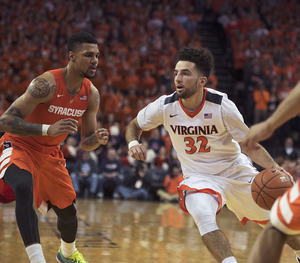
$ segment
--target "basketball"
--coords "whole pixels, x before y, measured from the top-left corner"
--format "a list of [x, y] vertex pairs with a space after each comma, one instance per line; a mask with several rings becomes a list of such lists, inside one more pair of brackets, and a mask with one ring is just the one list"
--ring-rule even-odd
[[251, 186], [251, 190], [252, 196], [257, 205], [266, 210], [270, 210], [275, 201], [278, 197], [283, 195], [285, 191], [293, 185], [291, 178], [283, 172], [276, 169], [265, 169], [257, 174], [254, 179]]

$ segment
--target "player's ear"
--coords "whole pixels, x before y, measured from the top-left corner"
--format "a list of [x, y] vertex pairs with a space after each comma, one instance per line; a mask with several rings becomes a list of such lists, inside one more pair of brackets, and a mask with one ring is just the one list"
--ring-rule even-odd
[[75, 60], [75, 53], [73, 51], [69, 51], [68, 57], [69, 55], [69, 60], [74, 62]]
[[203, 87], [207, 82], [207, 78], [203, 76], [202, 76], [198, 78], [198, 84], [201, 84]]

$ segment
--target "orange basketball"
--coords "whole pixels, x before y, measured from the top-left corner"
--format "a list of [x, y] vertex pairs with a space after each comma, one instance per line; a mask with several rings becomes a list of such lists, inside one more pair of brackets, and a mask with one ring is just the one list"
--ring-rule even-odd
[[265, 169], [256, 175], [253, 181], [251, 186], [251, 190], [252, 196], [255, 202], [263, 209], [270, 210], [276, 199], [280, 196], [282, 196], [287, 189], [293, 186], [293, 183], [290, 177], [286, 174], [276, 169]]

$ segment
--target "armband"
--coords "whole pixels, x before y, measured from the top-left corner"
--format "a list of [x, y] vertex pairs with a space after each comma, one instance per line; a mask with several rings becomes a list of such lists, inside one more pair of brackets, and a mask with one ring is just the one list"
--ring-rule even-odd
[[136, 140], [131, 141], [128, 145], [128, 149], [129, 149], [134, 146], [137, 145], [139, 145], [139, 142]]
[[47, 133], [49, 128], [49, 127], [52, 125], [43, 124], [42, 127], [42, 136], [46, 136], [49, 134]]

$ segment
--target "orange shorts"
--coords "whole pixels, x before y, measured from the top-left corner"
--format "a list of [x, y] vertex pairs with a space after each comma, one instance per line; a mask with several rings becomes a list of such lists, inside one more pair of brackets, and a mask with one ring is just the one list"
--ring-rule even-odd
[[[34, 186], [33, 188], [36, 207], [43, 213], [46, 213], [50, 208], [47, 203], [47, 201], [61, 209], [65, 208], [73, 203], [76, 197], [76, 194], [73, 188], [71, 179], [67, 170], [65, 167], [65, 160], [59, 146], [51, 147], [29, 144], [25, 142], [19, 137], [13, 138], [6, 134], [0, 139], [0, 177], [2, 178], [5, 173], [6, 168], [13, 163], [21, 169], [27, 170], [32, 174], [34, 181]], [[0, 182], [0, 203], [2, 199], [6, 200], [9, 196], [11, 198], [11, 190], [4, 182]]]

